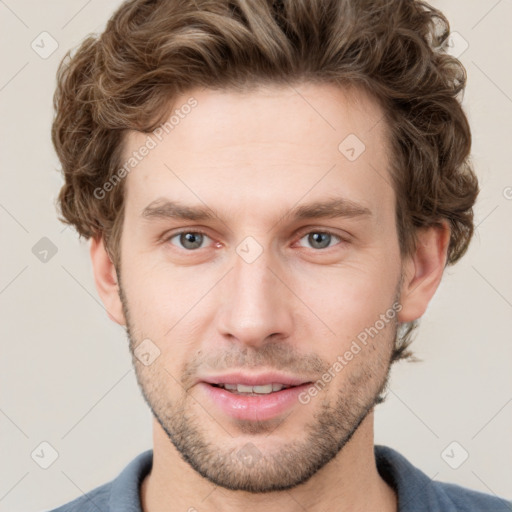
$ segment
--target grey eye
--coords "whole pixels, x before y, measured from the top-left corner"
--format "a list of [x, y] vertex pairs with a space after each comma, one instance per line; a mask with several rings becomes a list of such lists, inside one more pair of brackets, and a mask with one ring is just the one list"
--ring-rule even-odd
[[334, 239], [342, 240], [337, 236], [327, 232], [313, 231], [304, 236], [301, 240], [306, 239], [312, 248], [317, 249], [323, 249], [327, 248], [331, 245], [331, 241]]
[[207, 236], [202, 233], [196, 232], [181, 232], [173, 236], [168, 240], [173, 244], [172, 240], [178, 238], [180, 246], [185, 249], [190, 250], [200, 249]]

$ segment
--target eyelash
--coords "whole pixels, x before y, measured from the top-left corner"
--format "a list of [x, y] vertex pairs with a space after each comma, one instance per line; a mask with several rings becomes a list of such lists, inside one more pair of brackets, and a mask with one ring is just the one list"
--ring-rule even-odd
[[[300, 231], [298, 240], [301, 240], [305, 236], [312, 233], [316, 233], [327, 234], [340, 240], [339, 244], [340, 243], [348, 243], [348, 239], [343, 237], [339, 234], [332, 231], [328, 229], [323, 228], [321, 229], [310, 229], [306, 231]], [[324, 249], [318, 249], [318, 251], [324, 251], [332, 248], [336, 246], [331, 246]]]
[[[348, 240], [340, 235], [328, 229], [322, 228], [324, 229], [311, 229], [308, 231], [300, 232], [298, 239], [299, 241], [307, 235], [312, 233], [316, 233], [327, 234], [340, 240], [339, 244], [340, 243], [348, 243]], [[183, 230], [175, 232], [165, 237], [163, 241], [170, 244], [170, 240], [178, 235], [187, 233], [200, 234], [211, 238], [206, 232], [200, 229], [195, 229], [191, 230]], [[326, 251], [336, 246], [331, 246], [323, 249], [313, 249], [315, 252]], [[200, 249], [191, 250], [183, 249], [184, 251], [189, 252], [195, 252]]]
[[[195, 229], [191, 230], [183, 230], [175, 232], [165, 237], [163, 241], [170, 244], [170, 240], [178, 235], [184, 234], [186, 233], [201, 234], [209, 237], [210, 238], [208, 234], [204, 231], [200, 229]], [[188, 252], [193, 252], [197, 251], [199, 249], [194, 250], [190, 250], [182, 249]]]

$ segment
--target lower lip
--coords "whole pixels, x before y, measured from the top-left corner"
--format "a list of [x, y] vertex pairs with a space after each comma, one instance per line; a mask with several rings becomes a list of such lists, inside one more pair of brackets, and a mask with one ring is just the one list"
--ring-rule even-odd
[[231, 393], [225, 389], [202, 382], [198, 385], [206, 393], [207, 397], [211, 400], [226, 414], [240, 420], [259, 421], [269, 420], [285, 412], [298, 402], [298, 395], [309, 387], [310, 383], [285, 389], [265, 395], [254, 396]]

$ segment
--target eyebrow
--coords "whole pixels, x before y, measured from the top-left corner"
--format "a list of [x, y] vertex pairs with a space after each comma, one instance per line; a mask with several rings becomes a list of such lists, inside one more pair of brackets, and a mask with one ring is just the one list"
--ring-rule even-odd
[[[317, 201], [307, 204], [295, 207], [283, 214], [280, 218], [290, 218], [295, 221], [300, 220], [323, 218], [338, 218], [371, 217], [372, 213], [370, 209], [358, 203], [346, 198], [339, 197], [323, 201]], [[217, 215], [214, 210], [204, 205], [190, 206], [163, 198], [158, 198], [145, 207], [142, 213], [142, 217], [146, 219], [170, 219], [196, 221], [205, 221], [219, 219], [222, 217]]]

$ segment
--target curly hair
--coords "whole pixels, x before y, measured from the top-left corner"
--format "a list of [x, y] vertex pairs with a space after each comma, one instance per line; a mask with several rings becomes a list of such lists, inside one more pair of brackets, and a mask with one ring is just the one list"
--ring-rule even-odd
[[[467, 76], [462, 64], [444, 50], [450, 27], [445, 15], [422, 0], [128, 0], [113, 14], [102, 34], [88, 36], [75, 51], [69, 50], [60, 63], [54, 100], [55, 115], [52, 127], [52, 141], [62, 165], [65, 181], [58, 199], [62, 221], [74, 226], [82, 237], [102, 237], [114, 264], [120, 263], [119, 246], [124, 209], [124, 189], [123, 182], [99, 199], [94, 192], [118, 172], [126, 131], [152, 132], [166, 119], [174, 98], [192, 88], [200, 87], [246, 91], [259, 84], [324, 83], [363, 88], [377, 99], [384, 112], [392, 157], [389, 169], [396, 197], [396, 223], [402, 257], [409, 255], [415, 250], [417, 229], [447, 221], [451, 230], [446, 265], [455, 263], [466, 251], [473, 234], [473, 206], [478, 193], [478, 182], [470, 162], [471, 132], [460, 102]], [[396, 340], [392, 361], [412, 356], [407, 349], [417, 322], [410, 322]]]

